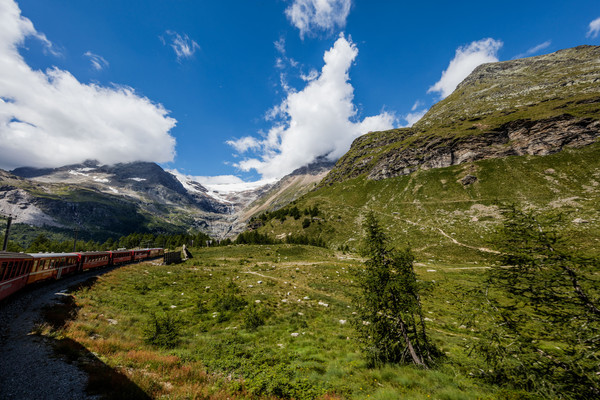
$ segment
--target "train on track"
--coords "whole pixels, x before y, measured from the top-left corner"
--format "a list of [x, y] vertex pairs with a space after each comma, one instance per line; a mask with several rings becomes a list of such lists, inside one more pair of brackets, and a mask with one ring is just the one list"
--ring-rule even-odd
[[22, 253], [0, 252], [0, 301], [28, 285], [47, 280], [56, 280], [68, 275], [97, 268], [120, 265], [158, 258], [164, 256], [164, 248], [149, 248], [145, 249], [89, 252], [57, 253], [36, 253], [28, 254]]

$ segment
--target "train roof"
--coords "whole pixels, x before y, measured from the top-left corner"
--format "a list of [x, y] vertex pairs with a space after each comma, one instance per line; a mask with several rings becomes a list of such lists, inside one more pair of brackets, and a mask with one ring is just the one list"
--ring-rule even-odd
[[79, 255], [76, 253], [32, 253], [28, 254], [35, 258], [47, 258], [66, 257], [76, 257]]
[[4, 252], [0, 251], [0, 259], [32, 259], [32, 256], [28, 254], [24, 253], [6, 252]]
[[90, 251], [88, 252], [80, 252], [77, 254], [86, 255], [110, 255], [110, 252], [108, 251]]

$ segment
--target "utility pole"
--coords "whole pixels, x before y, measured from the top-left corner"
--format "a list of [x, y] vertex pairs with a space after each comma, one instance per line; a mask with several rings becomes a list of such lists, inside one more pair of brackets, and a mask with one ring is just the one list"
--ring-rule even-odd
[[12, 216], [8, 216], [7, 218], [7, 222], [4, 240], [2, 251], [7, 251], [7, 247], [8, 243], [9, 233], [13, 217]]
[[76, 248], [78, 232], [78, 228], [74, 228], [74, 237], [73, 252], [76, 252]]

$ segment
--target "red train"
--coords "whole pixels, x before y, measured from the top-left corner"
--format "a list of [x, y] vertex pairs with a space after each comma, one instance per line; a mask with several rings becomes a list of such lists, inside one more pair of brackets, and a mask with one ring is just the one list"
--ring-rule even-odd
[[0, 252], [0, 301], [29, 284], [50, 279], [59, 279], [63, 276], [100, 267], [121, 265], [164, 256], [164, 248], [149, 248], [147, 249], [91, 252], [71, 253], [42, 253], [32, 254]]

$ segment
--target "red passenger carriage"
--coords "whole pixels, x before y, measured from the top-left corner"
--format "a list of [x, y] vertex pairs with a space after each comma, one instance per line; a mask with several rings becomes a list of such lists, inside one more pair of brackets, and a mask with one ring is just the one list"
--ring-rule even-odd
[[150, 249], [139, 249], [133, 251], [133, 260], [134, 262], [138, 262], [149, 258]]
[[29, 284], [48, 279], [59, 279], [63, 276], [76, 272], [79, 267], [79, 258], [77, 253], [39, 253], [30, 255], [34, 258], [33, 266], [26, 284]]
[[33, 263], [33, 257], [27, 254], [18, 253], [0, 252], [0, 300], [1, 300], [20, 289], [27, 284], [27, 280]]
[[153, 248], [149, 249], [149, 256], [148, 258], [152, 259], [156, 258], [161, 257], [164, 255], [164, 249], [160, 248]]
[[87, 252], [79, 253], [79, 261], [81, 265], [81, 269], [85, 271], [89, 269], [102, 267], [110, 264], [110, 252], [101, 251], [99, 252]]
[[119, 265], [127, 263], [131, 263], [133, 255], [133, 251], [131, 250], [118, 250], [116, 251], [110, 251], [110, 256], [111, 264], [114, 265]]

